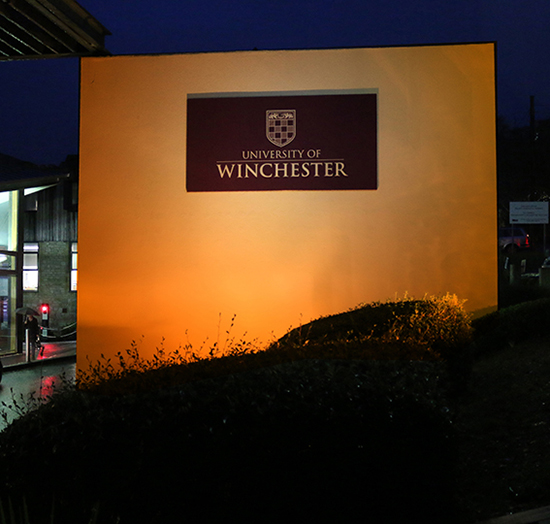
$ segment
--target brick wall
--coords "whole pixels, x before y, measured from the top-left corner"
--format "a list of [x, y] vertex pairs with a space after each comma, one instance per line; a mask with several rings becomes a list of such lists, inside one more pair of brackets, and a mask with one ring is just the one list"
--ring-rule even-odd
[[24, 305], [37, 309], [41, 304], [46, 303], [50, 305], [50, 315], [49, 328], [56, 330], [60, 329], [76, 321], [76, 292], [70, 291], [70, 242], [52, 242], [39, 242], [39, 283], [37, 292], [24, 291]]

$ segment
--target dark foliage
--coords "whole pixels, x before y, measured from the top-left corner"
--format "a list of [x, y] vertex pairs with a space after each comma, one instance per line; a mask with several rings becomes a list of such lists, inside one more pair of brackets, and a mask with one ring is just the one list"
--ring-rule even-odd
[[538, 280], [533, 283], [527, 283], [521, 282], [518, 284], [510, 285], [508, 284], [500, 286], [499, 291], [499, 305], [502, 310], [511, 306], [544, 298], [550, 298], [550, 289], [538, 285]]
[[[462, 303], [453, 294], [440, 297], [426, 297], [420, 300], [406, 298], [389, 302], [367, 304], [345, 312], [318, 319], [291, 331], [273, 345], [276, 349], [300, 347], [305, 351], [317, 351], [325, 345], [336, 343], [340, 346], [353, 346], [360, 343], [369, 358], [379, 359], [384, 358], [389, 359], [436, 360], [449, 358], [452, 352], [458, 350], [468, 344], [470, 337], [470, 325], [468, 317], [462, 308]], [[374, 349], [369, 353], [369, 347], [372, 343]], [[384, 352], [382, 345], [387, 346]]]
[[532, 340], [547, 335], [550, 322], [550, 298], [542, 298], [537, 300], [522, 302], [494, 312], [472, 321], [474, 344], [474, 349], [477, 354], [494, 351], [515, 345], [521, 341]]
[[121, 522], [180, 522], [184, 516], [189, 522], [213, 522], [228, 516], [244, 522], [293, 522], [307, 518], [350, 522], [359, 517], [388, 522], [404, 522], [417, 517], [423, 522], [441, 522], [456, 513], [452, 499], [456, 453], [449, 411], [438, 387], [440, 367], [437, 363], [387, 363], [312, 360], [292, 363], [144, 394], [107, 397], [76, 391], [13, 423], [0, 437], [3, 493], [25, 493], [30, 478], [47, 479], [28, 501], [31, 514], [40, 522], [38, 513], [55, 498], [59, 521], [83, 522], [98, 500], [105, 518], [122, 517]]
[[49, 509], [54, 503], [56, 521], [86, 524], [94, 511], [103, 523], [216, 522], [230, 518], [242, 522], [353, 521], [450, 523], [461, 516], [454, 504], [457, 443], [452, 421], [456, 406], [449, 364], [470, 340], [469, 322], [455, 296], [441, 299], [407, 300], [368, 306], [311, 324], [315, 337], [293, 339], [293, 332], [263, 352], [239, 343], [220, 358], [213, 353], [206, 358], [157, 355], [150, 361], [141, 361], [135, 347], [118, 357], [117, 367], [108, 360], [91, 367], [77, 386], [53, 395], [50, 401], [15, 420], [0, 436], [0, 485], [3, 494], [16, 500], [36, 478], [44, 479], [25, 501], [34, 523], [49, 522]]

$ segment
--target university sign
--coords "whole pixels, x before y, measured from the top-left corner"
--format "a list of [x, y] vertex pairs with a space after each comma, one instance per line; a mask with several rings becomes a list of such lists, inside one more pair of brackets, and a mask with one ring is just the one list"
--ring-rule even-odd
[[188, 192], [211, 191], [316, 190], [377, 190], [377, 93], [371, 92], [310, 92], [286, 94], [261, 93], [245, 94], [189, 94], [187, 101], [187, 187]]

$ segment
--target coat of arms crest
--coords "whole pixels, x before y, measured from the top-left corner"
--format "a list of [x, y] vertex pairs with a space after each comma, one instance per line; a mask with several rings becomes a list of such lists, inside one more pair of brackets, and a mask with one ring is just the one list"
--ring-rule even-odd
[[266, 110], [266, 135], [269, 141], [280, 148], [287, 145], [296, 137], [296, 110]]

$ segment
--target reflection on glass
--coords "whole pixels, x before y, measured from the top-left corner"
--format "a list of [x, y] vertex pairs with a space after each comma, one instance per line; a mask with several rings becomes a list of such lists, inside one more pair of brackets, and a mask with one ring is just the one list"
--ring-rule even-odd
[[0, 250], [6, 250], [15, 251], [17, 248], [17, 194], [16, 190], [11, 192], [0, 192]]
[[15, 270], [16, 268], [16, 258], [14, 255], [4, 254], [0, 252], [0, 270]]

